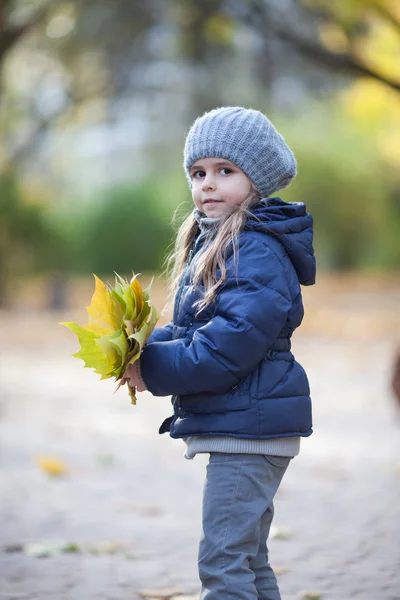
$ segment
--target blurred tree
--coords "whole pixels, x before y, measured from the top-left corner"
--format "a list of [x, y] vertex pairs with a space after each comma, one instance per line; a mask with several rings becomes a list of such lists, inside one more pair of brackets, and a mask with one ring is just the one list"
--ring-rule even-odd
[[[0, 5], [0, 22], [3, 31], [0, 40], [0, 66], [6, 67], [5, 58], [12, 55], [14, 60], [10, 64], [13, 70], [23, 68], [20, 57], [37, 56], [28, 76], [20, 74], [25, 83], [16, 82], [12, 73], [3, 79], [4, 139], [8, 160], [18, 161], [30, 157], [50, 127], [64, 127], [84, 118], [89, 120], [100, 113], [102, 119], [116, 119], [121, 100], [145, 93], [155, 96], [159, 90], [176, 89], [190, 98], [190, 113], [195, 114], [224, 101], [224, 90], [233, 77], [240, 84], [242, 70], [250, 67], [250, 76], [255, 86], [264, 85], [260, 98], [284, 75], [302, 80], [309, 90], [336, 87], [330, 77], [332, 72], [338, 73], [337, 87], [345, 75], [372, 78], [398, 91], [400, 84], [397, 67], [400, 44], [400, 13], [398, 3], [387, 0], [349, 0], [343, 3], [326, 0], [202, 0], [154, 0], [145, 3], [138, 0], [58, 1], [33, 0], [28, 3], [21, 0], [5, 0]], [[172, 69], [172, 63], [180, 68], [181, 77]], [[257, 105], [256, 87], [253, 91], [253, 103]], [[149, 68], [159, 64], [159, 71]], [[243, 64], [245, 54], [250, 62]]]
[[[400, 11], [398, 3], [387, 0], [346, 0], [346, 2], [334, 2], [330, 0], [289, 0], [282, 2], [259, 0], [248, 0], [246, 18], [253, 28], [263, 36], [272, 34], [291, 45], [305, 57], [319, 64], [325, 69], [339, 73], [373, 78], [400, 92], [400, 78], [398, 74], [398, 57], [400, 50]], [[377, 45], [381, 51], [376, 53]]]
[[166, 2], [143, 3], [138, 1], [117, 0], [110, 4], [104, 0], [94, 3], [80, 1], [62, 2], [37, 0], [29, 4], [16, 0], [3, 0], [0, 6], [0, 22], [2, 33], [0, 40], [0, 64], [9, 51], [36, 27], [47, 28], [47, 35], [55, 39], [70, 37], [57, 47], [65, 58], [78, 55], [85, 47], [100, 48], [114, 62], [115, 57], [123, 55], [122, 48], [126, 52], [125, 63], [132, 57], [132, 48], [144, 32], [160, 22], [160, 16], [178, 26], [181, 39], [181, 50], [185, 56], [199, 62], [204, 60], [214, 46], [229, 46], [233, 43], [234, 30], [242, 20], [247, 22], [264, 37], [274, 35], [293, 45], [307, 57], [317, 61], [328, 68], [376, 78], [399, 91], [400, 82], [395, 71], [388, 72], [380, 60], [369, 56], [368, 45], [378, 35], [392, 30], [400, 37], [400, 11], [397, 3], [389, 0], [348, 0], [344, 3], [327, 0], [287, 0], [283, 3], [272, 0], [203, 0], [170, 0]]
[[171, 244], [173, 234], [170, 222], [170, 215], [159, 201], [160, 197], [160, 188], [151, 181], [143, 181], [131, 186], [125, 185], [105, 190], [101, 198], [97, 200], [95, 211], [92, 204], [82, 210], [74, 210], [67, 216], [70, 243], [74, 250], [72, 267], [75, 272], [94, 272], [99, 275], [107, 275], [115, 271], [121, 274], [129, 274], [133, 269], [135, 272], [160, 271], [167, 247]]
[[316, 109], [309, 115], [291, 122], [292, 139], [291, 144], [297, 159], [300, 176], [295, 181], [282, 195], [289, 201], [304, 201], [315, 219], [315, 245], [319, 266], [330, 269], [378, 269], [385, 268], [396, 269], [400, 264], [400, 212], [396, 197], [400, 184], [399, 174], [384, 159], [374, 144], [365, 144], [365, 136], [350, 118], [337, 109], [336, 115], [326, 116], [326, 111]]
[[[56, 2], [36, 2], [36, 6], [25, 6], [20, 2], [16, 2], [12, 0], [3, 0], [0, 4], [0, 64], [2, 63], [7, 53], [26, 35], [37, 25], [43, 22], [46, 16], [48, 8]], [[15, 21], [10, 17], [15, 9], [19, 6], [24, 17]]]
[[9, 282], [15, 281], [18, 276], [29, 275], [33, 272], [48, 270], [59, 265], [65, 266], [67, 249], [57, 231], [49, 222], [44, 207], [37, 204], [28, 204], [24, 201], [18, 188], [14, 174], [10, 171], [7, 173], [3, 173], [0, 178], [0, 307], [6, 303], [6, 292]]

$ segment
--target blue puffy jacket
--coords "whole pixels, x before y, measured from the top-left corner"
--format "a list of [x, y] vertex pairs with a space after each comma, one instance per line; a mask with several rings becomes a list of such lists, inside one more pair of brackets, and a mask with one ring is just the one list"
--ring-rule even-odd
[[[160, 433], [169, 431], [172, 438], [207, 435], [230, 436], [244, 438], [267, 438], [291, 436], [309, 436], [312, 432], [311, 402], [308, 379], [305, 372], [290, 351], [292, 333], [300, 324], [304, 315], [300, 286], [315, 284], [315, 261], [312, 243], [312, 216], [306, 212], [305, 203], [288, 203], [276, 197], [259, 201], [251, 210], [252, 214], [239, 237], [238, 268], [235, 272], [232, 249], [227, 256], [227, 278], [217, 294], [215, 303], [207, 307], [196, 317], [193, 302], [200, 297], [201, 289], [195, 289], [190, 280], [191, 261], [185, 267], [175, 299], [173, 321], [153, 332], [141, 355], [141, 373], [147, 387], [154, 396], [172, 396], [174, 414], [162, 423]], [[194, 242], [191, 260], [201, 250], [205, 237], [205, 233], [198, 233]]]

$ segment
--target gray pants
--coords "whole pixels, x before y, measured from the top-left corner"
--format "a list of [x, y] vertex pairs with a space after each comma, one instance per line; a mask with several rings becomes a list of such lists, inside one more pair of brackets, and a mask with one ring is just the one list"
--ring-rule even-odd
[[213, 453], [210, 456], [203, 493], [202, 532], [199, 548], [198, 560], [199, 574], [202, 585], [201, 600], [281, 600], [275, 575], [268, 561], [267, 540], [274, 512], [273, 499], [291, 459], [287, 457], [265, 455]]

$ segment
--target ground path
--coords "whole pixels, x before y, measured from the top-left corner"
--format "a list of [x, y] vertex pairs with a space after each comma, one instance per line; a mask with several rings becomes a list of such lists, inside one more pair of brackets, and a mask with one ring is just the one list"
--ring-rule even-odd
[[[62, 317], [31, 312], [16, 320], [16, 315], [1, 315], [0, 408], [0, 599], [75, 600], [136, 600], [141, 590], [170, 588], [189, 596], [198, 593], [196, 558], [200, 526], [201, 495], [207, 455], [188, 461], [183, 458], [183, 443], [157, 434], [159, 423], [170, 414], [170, 400], [140, 393], [136, 407], [131, 406], [123, 390], [113, 396], [114, 383], [97, 381], [97, 377], [69, 355], [77, 349], [72, 335], [53, 324]], [[283, 600], [297, 600], [312, 592], [325, 600], [400, 600], [400, 417], [389, 391], [390, 370], [399, 324], [400, 287], [391, 287], [383, 304], [379, 286], [368, 294], [363, 293], [364, 305], [360, 308], [358, 290], [343, 292], [334, 307], [326, 305], [313, 315], [322, 321], [321, 311], [331, 311], [331, 321], [322, 332], [310, 325], [296, 335], [293, 346], [297, 358], [308, 371], [314, 398], [314, 435], [303, 442], [301, 452], [288, 471], [277, 498], [274, 534], [270, 544], [271, 560], [279, 575]], [[35, 544], [61, 541], [76, 544], [79, 551], [42, 558], [25, 554], [23, 546], [35, 553]], [[51, 477], [38, 464], [43, 457], [59, 459], [69, 472], [63, 477]], [[347, 330], [334, 331], [344, 321]]]

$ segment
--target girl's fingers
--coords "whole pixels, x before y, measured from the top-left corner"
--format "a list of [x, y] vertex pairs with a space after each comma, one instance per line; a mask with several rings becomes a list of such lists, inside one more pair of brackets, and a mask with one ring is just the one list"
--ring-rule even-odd
[[135, 368], [134, 364], [129, 364], [125, 372], [124, 377], [132, 377], [134, 376], [136, 371], [136, 366]]
[[128, 382], [131, 386], [132, 388], [136, 387], [136, 383], [137, 373], [136, 367], [134, 364], [130, 364], [126, 369], [123, 376], [120, 381], [120, 386], [124, 385]]

